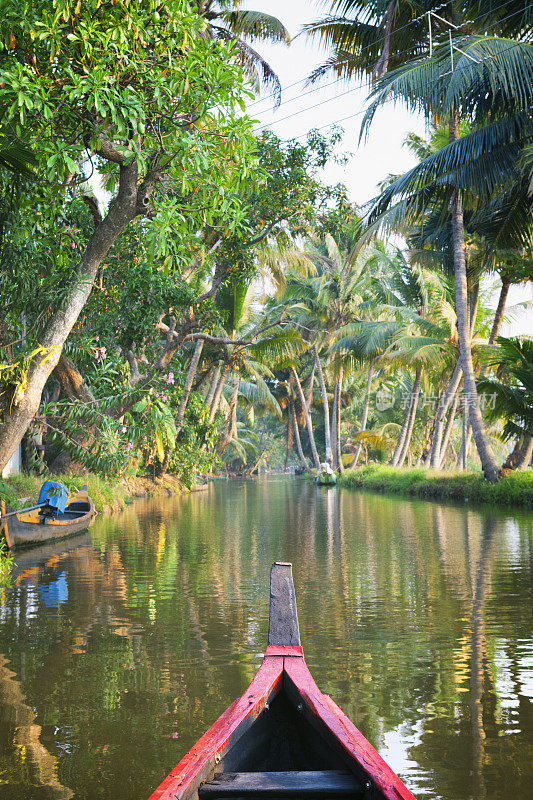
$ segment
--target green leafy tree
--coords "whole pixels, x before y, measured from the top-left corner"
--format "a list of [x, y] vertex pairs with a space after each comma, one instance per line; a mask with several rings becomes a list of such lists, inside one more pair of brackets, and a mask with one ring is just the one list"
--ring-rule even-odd
[[[147, 236], [158, 255], [164, 255], [167, 270], [190, 258], [197, 248], [197, 231], [210, 224], [233, 230], [242, 222], [241, 189], [254, 170], [248, 120], [235, 110], [243, 103], [242, 75], [229, 44], [213, 47], [203, 34], [205, 22], [182, 0], [111, 4], [95, 0], [82, 3], [54, 0], [52, 5], [34, 0], [23, 9], [16, 3], [5, 3], [0, 21], [0, 116], [4, 128], [33, 153], [39, 178], [35, 180], [26, 213], [26, 224], [34, 240], [58, 240], [74, 190], [86, 177], [86, 170], [101, 170], [114, 197], [102, 211], [89, 193], [81, 194], [93, 218], [93, 230], [83, 235], [74, 248], [53, 307], [47, 308], [32, 335], [39, 347], [31, 347], [25, 363], [3, 373], [0, 466], [5, 464], [36, 413], [44, 386], [73, 327], [86, 304], [99, 269], [118, 237], [137, 217], [143, 217]], [[174, 251], [158, 254], [163, 232], [172, 226]], [[176, 348], [174, 340], [158, 365], [165, 368]]]

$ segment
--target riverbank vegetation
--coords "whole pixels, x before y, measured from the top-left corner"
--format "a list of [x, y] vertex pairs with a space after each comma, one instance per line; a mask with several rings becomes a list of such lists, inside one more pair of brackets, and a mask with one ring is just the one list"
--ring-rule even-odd
[[[170, 495], [187, 490], [174, 476], [167, 474], [155, 480], [149, 476], [124, 476], [120, 478], [110, 475], [103, 475], [84, 471], [82, 475], [71, 475], [63, 473], [56, 475], [47, 473], [47, 479], [64, 483], [70, 492], [74, 493], [80, 490], [84, 484], [90, 486], [91, 497], [98, 513], [121, 512], [137, 497], [143, 497], [163, 494]], [[15, 508], [20, 507], [21, 500], [31, 503], [36, 502], [42, 485], [42, 477], [31, 473], [22, 473], [8, 477], [4, 482], [5, 490], [11, 492]]]
[[[372, 135], [375, 114], [384, 102], [399, 102], [426, 117], [428, 137], [409, 136], [406, 143], [419, 161], [407, 174], [390, 176], [364, 208], [354, 207], [345, 187], [323, 182], [324, 166], [347, 159], [339, 150], [340, 131], [310, 131], [304, 139], [286, 141], [254, 127], [245, 105], [261, 90], [277, 102], [280, 88], [275, 71], [257, 52], [262, 40], [290, 42], [281, 21], [228, 4], [145, 1], [121, 4], [53, 0], [52, 5], [31, 0], [23, 16], [17, 3], [6, 3], [0, 26], [0, 281], [3, 303], [0, 315], [0, 469], [21, 443], [25, 470], [35, 475], [98, 473], [102, 478], [173, 474], [188, 487], [208, 472], [252, 473], [261, 466], [318, 468], [325, 460], [341, 472], [372, 460], [396, 470], [409, 466], [451, 471], [477, 469], [485, 476], [453, 478], [477, 486], [530, 466], [533, 449], [533, 349], [528, 336], [501, 337], [509, 287], [532, 279], [533, 46], [530, 42], [532, 8], [508, 2], [436, 4], [431, 38], [426, 18], [407, 3], [330, 3], [329, 16], [304, 30], [310, 40], [318, 37], [331, 53], [309, 80], [371, 78], [361, 135]], [[504, 479], [494, 491], [513, 498], [522, 479]]]
[[475, 472], [440, 473], [425, 468], [399, 469], [386, 465], [369, 464], [347, 472], [339, 480], [339, 485], [342, 486], [428, 499], [469, 501], [475, 503], [489, 503], [528, 508], [533, 508], [533, 475], [529, 472], [516, 472], [503, 476], [494, 484], [488, 483], [479, 471]]

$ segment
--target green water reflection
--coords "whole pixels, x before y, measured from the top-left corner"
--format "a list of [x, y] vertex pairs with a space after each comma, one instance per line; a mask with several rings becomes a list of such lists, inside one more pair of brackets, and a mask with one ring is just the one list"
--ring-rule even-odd
[[97, 520], [90, 534], [41, 552], [31, 551], [19, 557], [15, 587], [6, 593], [0, 612], [0, 797], [15, 800], [143, 800], [231, 700], [242, 693], [261, 660], [268, 628], [268, 574], [273, 560], [292, 560], [299, 607], [301, 633], [308, 663], [320, 687], [335, 699], [419, 797], [486, 800], [530, 798], [533, 781], [533, 515], [487, 510], [481, 511], [310, 486], [301, 480], [272, 479], [246, 482], [215, 482], [206, 493], [141, 503], [114, 519]]

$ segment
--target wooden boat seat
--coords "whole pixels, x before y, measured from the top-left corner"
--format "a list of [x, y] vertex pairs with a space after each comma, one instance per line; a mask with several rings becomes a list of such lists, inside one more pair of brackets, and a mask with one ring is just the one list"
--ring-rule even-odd
[[292, 798], [301, 797], [341, 797], [364, 798], [363, 787], [353, 774], [340, 770], [316, 770], [311, 771], [253, 772], [222, 773], [215, 776], [213, 780], [205, 783], [200, 787], [198, 793], [201, 800], [213, 800], [217, 798], [231, 798], [256, 796]]
[[65, 513], [73, 512], [82, 513], [86, 513], [89, 509], [89, 504], [85, 501], [78, 501], [76, 502], [72, 502], [68, 504], [65, 510]]

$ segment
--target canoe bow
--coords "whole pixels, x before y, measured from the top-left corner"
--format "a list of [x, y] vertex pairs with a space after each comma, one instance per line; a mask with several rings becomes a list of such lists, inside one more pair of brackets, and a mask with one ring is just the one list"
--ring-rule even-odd
[[233, 702], [176, 766], [148, 800], [187, 800], [197, 796], [198, 789], [204, 781], [211, 779], [216, 766], [269, 706], [273, 699], [283, 690], [296, 705], [297, 710], [319, 731], [327, 731], [344, 751], [347, 762], [355, 762], [368, 777], [365, 783], [365, 800], [384, 796], [388, 800], [415, 800], [413, 795], [363, 735], [328, 695], [322, 693], [316, 684], [306, 664], [300, 640], [296, 600], [292, 575], [292, 564], [277, 563], [271, 568], [269, 634], [268, 643], [262, 663], [249, 687], [242, 696]]

